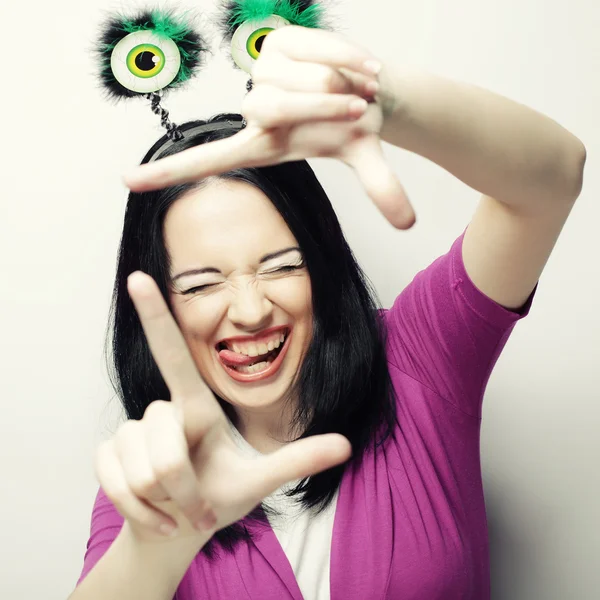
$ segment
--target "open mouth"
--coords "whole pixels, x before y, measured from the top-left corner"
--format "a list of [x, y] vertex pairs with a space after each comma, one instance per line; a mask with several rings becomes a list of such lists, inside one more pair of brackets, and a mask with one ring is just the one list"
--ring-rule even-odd
[[288, 349], [291, 336], [291, 329], [287, 328], [274, 333], [260, 343], [245, 344], [241, 342], [237, 343], [221, 342], [217, 344], [216, 349], [220, 362], [230, 376], [237, 381], [255, 381], [269, 377], [278, 370]]

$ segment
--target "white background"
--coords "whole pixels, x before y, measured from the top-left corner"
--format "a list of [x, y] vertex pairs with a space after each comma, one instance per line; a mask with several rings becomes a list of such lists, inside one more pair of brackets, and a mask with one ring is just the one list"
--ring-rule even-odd
[[[0, 598], [64, 600], [72, 590], [81, 569], [96, 486], [92, 459], [99, 440], [115, 431], [120, 415], [119, 403], [108, 385], [101, 354], [126, 194], [119, 175], [137, 162], [162, 131], [143, 100], [111, 106], [97, 90], [90, 51], [103, 11], [134, 6], [98, 0], [2, 3], [3, 81], [1, 92], [0, 267], [2, 416], [0, 422], [1, 497]], [[599, 516], [600, 395], [599, 238], [600, 224], [598, 158], [600, 147], [600, 5], [593, 0], [562, 2], [510, 0], [338, 1], [333, 9], [340, 30], [385, 58], [485, 86], [552, 116], [584, 141], [589, 151], [584, 190], [544, 274], [531, 315], [517, 327], [491, 379], [485, 401], [482, 441], [483, 465], [491, 534], [493, 597], [499, 600], [590, 600], [598, 598]], [[380, 216], [346, 166], [324, 160], [312, 161], [336, 208], [351, 245], [388, 306], [416, 272], [446, 250], [467, 224], [479, 196], [432, 163], [389, 146], [388, 152], [418, 211], [418, 224], [409, 232], [396, 232]], [[186, 4], [209, 12], [199, 25], [210, 34], [214, 53], [202, 75], [186, 90], [173, 94], [167, 103], [175, 122], [240, 108], [246, 77], [232, 68], [208, 15], [215, 10], [214, 0]]]

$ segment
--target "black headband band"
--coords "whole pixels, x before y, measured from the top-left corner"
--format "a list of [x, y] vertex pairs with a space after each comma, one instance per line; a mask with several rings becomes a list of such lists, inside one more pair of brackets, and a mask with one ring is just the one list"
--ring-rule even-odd
[[[177, 128], [183, 136], [178, 139], [183, 139], [191, 137], [201, 133], [208, 132], [217, 131], [226, 129], [238, 131], [244, 128], [247, 125], [245, 119], [241, 120], [235, 120], [229, 119], [225, 120], [198, 124], [193, 123], [183, 124]], [[165, 140], [159, 140], [148, 153], [149, 159], [143, 162], [149, 163], [155, 161], [159, 155], [174, 145], [179, 140], [173, 140], [170, 136]]]

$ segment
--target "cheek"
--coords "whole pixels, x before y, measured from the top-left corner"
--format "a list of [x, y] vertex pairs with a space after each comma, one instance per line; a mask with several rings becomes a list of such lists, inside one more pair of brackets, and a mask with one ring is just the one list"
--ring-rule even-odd
[[210, 298], [197, 298], [175, 310], [177, 322], [199, 372], [202, 378], [211, 389], [215, 389], [215, 382], [211, 365], [210, 353], [212, 348], [210, 343], [218, 326], [219, 320], [214, 300]]
[[178, 325], [188, 345], [192, 349], [202, 343], [207, 343], [213, 338], [215, 330], [219, 323], [222, 309], [218, 308], [223, 304], [213, 297], [197, 298], [185, 304], [175, 308], [174, 311]]
[[312, 301], [310, 281], [308, 277], [290, 277], [290, 278], [274, 283], [270, 286], [269, 295], [271, 301], [282, 309], [296, 320], [309, 319], [312, 323]]

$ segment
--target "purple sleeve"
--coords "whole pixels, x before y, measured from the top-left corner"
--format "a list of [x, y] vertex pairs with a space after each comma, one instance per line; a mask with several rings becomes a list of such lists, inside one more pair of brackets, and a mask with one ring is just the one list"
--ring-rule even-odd
[[455, 242], [449, 252], [436, 260], [426, 269], [420, 272], [398, 297], [390, 310], [386, 312], [389, 360], [399, 369], [468, 415], [480, 418], [483, 394], [492, 370], [516, 323], [529, 313], [535, 290], [520, 311], [508, 310], [485, 295], [477, 288], [466, 273], [462, 255], [463, 233]]
[[96, 498], [92, 513], [90, 537], [88, 541], [84, 561], [83, 569], [78, 581], [77, 586], [83, 580], [108, 549], [119, 533], [122, 527], [124, 520], [108, 497], [104, 493], [100, 487]]

